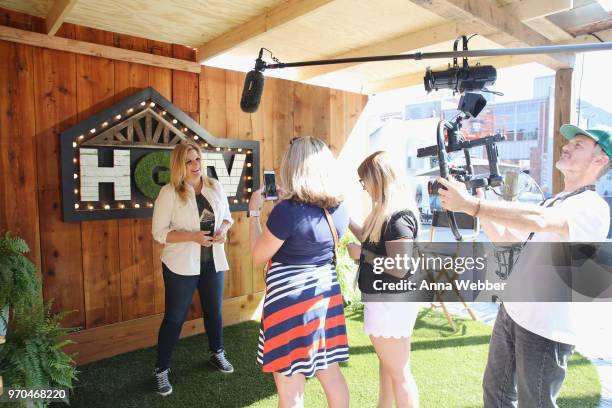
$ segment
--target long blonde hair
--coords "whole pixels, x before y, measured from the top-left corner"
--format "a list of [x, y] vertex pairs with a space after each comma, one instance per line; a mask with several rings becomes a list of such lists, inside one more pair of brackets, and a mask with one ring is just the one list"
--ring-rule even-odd
[[392, 214], [400, 210], [410, 209], [418, 220], [419, 214], [414, 196], [394, 166], [388, 154], [383, 151], [377, 151], [366, 158], [357, 169], [358, 174], [371, 196], [372, 208], [364, 223], [362, 241], [367, 239], [373, 242], [378, 242], [381, 237], [381, 230], [384, 223], [389, 220]]
[[[171, 154], [170, 165], [170, 170], [171, 174], [170, 179], [171, 184], [174, 186], [175, 190], [183, 202], [186, 202], [188, 197], [189, 192], [186, 186], [185, 180], [186, 176], [186, 156], [192, 150], [196, 152], [202, 160], [202, 154], [199, 146], [191, 142], [183, 142], [175, 146]], [[210, 188], [215, 188], [214, 182], [206, 174], [206, 169], [201, 159], [201, 174], [203, 182], [203, 186]]]
[[338, 178], [337, 162], [329, 148], [319, 139], [307, 135], [293, 140], [284, 155], [282, 160], [280, 176], [282, 186], [286, 194], [285, 199], [312, 204], [324, 208], [334, 207], [340, 204], [343, 199], [341, 192], [341, 182]]

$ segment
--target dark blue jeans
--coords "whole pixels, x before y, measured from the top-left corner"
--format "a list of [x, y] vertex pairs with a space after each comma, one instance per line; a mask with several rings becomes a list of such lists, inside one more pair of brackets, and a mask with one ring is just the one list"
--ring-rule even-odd
[[157, 367], [163, 370], [171, 366], [171, 357], [179, 338], [181, 330], [191, 304], [194, 290], [198, 289], [203, 315], [205, 329], [208, 337], [210, 351], [218, 352], [223, 349], [222, 310], [224, 283], [224, 271], [216, 272], [213, 261], [201, 264], [200, 275], [188, 276], [180, 275], [172, 272], [162, 262], [164, 285], [165, 283], [165, 314], [159, 330], [158, 341], [158, 348]]
[[512, 408], [516, 407], [543, 408], [557, 408], [556, 401], [566, 374], [568, 360], [574, 349], [573, 345], [561, 343], [542, 337], [523, 328], [514, 322], [501, 305], [494, 326], [489, 350], [488, 361], [484, 376], [483, 386], [484, 390], [484, 408]]

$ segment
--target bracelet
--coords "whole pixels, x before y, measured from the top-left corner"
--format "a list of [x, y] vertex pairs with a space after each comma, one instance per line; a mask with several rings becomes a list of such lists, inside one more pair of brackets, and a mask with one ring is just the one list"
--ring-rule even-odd
[[477, 217], [478, 214], [481, 208], [481, 199], [479, 198], [477, 202], [477, 208], [475, 212], [474, 213], [473, 217]]

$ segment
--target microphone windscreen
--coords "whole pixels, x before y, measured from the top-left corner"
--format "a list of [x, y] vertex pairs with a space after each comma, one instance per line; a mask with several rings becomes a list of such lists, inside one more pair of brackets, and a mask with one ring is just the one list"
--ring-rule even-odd
[[248, 113], [252, 113], [257, 110], [260, 103], [264, 85], [264, 77], [262, 72], [255, 70], [251, 70], [246, 76], [240, 104], [241, 110]]

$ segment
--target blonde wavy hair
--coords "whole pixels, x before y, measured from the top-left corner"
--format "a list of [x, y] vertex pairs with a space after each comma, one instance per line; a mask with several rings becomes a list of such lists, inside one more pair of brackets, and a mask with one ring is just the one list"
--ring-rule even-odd
[[412, 211], [418, 221], [419, 213], [414, 195], [409, 187], [401, 177], [389, 156], [385, 151], [377, 151], [366, 158], [359, 166], [357, 170], [358, 174], [371, 197], [372, 209], [364, 222], [362, 241], [368, 239], [372, 242], [380, 242], [382, 225], [388, 221], [392, 214], [398, 211], [407, 209]]
[[284, 198], [325, 208], [335, 207], [343, 201], [341, 190], [341, 182], [338, 177], [337, 163], [332, 153], [325, 143], [315, 137], [306, 136], [293, 139], [282, 160], [280, 175], [281, 184], [286, 194]]
[[[171, 174], [170, 178], [170, 182], [183, 202], [186, 202], [188, 197], [189, 192], [186, 186], [185, 180], [187, 172], [186, 171], [186, 159], [188, 152], [194, 150], [202, 160], [202, 154], [199, 146], [191, 142], [183, 142], [175, 146], [171, 154], [170, 163], [170, 170]], [[213, 180], [206, 175], [206, 170], [201, 159], [201, 172], [203, 183], [203, 187], [216, 188]]]

